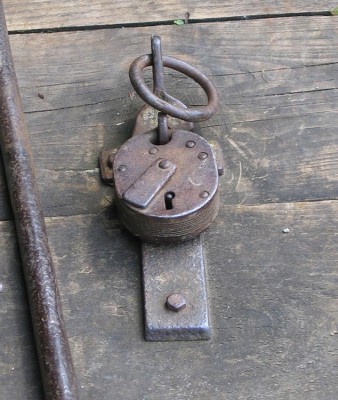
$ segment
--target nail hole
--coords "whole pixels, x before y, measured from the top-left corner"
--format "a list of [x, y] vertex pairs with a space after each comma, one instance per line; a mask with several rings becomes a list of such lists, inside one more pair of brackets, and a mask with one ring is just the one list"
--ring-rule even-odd
[[166, 210], [170, 210], [173, 209], [173, 200], [175, 197], [175, 193], [173, 192], [167, 192], [164, 197], [165, 202], [165, 206]]

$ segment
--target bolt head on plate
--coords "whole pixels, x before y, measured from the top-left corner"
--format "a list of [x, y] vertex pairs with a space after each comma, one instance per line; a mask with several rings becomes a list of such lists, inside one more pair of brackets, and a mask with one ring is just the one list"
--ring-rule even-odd
[[176, 312], [178, 312], [186, 307], [186, 300], [184, 296], [182, 294], [178, 293], [173, 293], [167, 297], [166, 305], [168, 310]]

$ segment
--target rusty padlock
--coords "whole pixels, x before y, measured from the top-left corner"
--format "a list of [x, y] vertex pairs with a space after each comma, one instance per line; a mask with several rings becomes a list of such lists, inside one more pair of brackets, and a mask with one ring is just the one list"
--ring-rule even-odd
[[[137, 58], [131, 65], [129, 75], [134, 89], [145, 102], [136, 119], [132, 137], [117, 150], [105, 150], [101, 152], [100, 165], [102, 178], [105, 183], [115, 188], [115, 202], [120, 219], [129, 231], [142, 240], [141, 245], [143, 272], [143, 286], [145, 317], [145, 338], [151, 341], [174, 340], [197, 340], [210, 338], [210, 328], [208, 314], [203, 252], [200, 235], [212, 222], [217, 214], [219, 206], [219, 176], [224, 173], [222, 154], [216, 142], [210, 143], [194, 132], [193, 122], [207, 120], [217, 111], [217, 92], [207, 77], [190, 65], [172, 57], [162, 56], [160, 37], [154, 36], [151, 41], [153, 53]], [[164, 76], [163, 67], [168, 67], [189, 76], [199, 84], [207, 94], [209, 103], [205, 106], [187, 108], [183, 103], [166, 93], [163, 81]], [[143, 69], [152, 65], [154, 86], [153, 93], [146, 85], [142, 76]]]
[[[215, 113], [217, 105], [217, 93], [208, 78], [193, 67], [172, 57], [162, 57], [160, 38], [155, 36], [152, 40], [152, 54], [139, 57], [130, 66], [130, 78], [135, 90], [147, 104], [141, 111], [136, 121], [133, 136], [110, 158], [112, 171], [111, 179], [115, 188], [117, 210], [122, 222], [132, 234], [144, 240], [159, 242], [178, 241], [191, 239], [201, 234], [212, 222], [217, 215], [219, 203], [218, 176], [223, 172], [219, 148], [211, 145], [203, 138], [193, 132], [192, 122], [206, 120]], [[192, 77], [205, 90], [208, 97], [208, 105], [199, 107], [188, 108], [180, 102], [167, 94], [163, 85], [163, 66], [171, 68]], [[142, 77], [142, 69], [153, 64], [154, 84], [154, 94], [146, 85]], [[149, 123], [144, 125], [145, 117], [154, 109], [159, 110], [157, 128], [149, 130]], [[112, 155], [105, 152], [103, 163]], [[153, 119], [157, 117], [154, 111]]]

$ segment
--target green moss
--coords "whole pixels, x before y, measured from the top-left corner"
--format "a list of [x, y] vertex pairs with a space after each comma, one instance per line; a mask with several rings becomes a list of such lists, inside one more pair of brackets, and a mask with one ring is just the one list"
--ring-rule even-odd
[[333, 15], [337, 16], [338, 14], [338, 7], [335, 8], [331, 10], [330, 11], [331, 15]]
[[177, 25], [184, 25], [185, 24], [184, 20], [178, 19], [176, 20], [174, 20], [173, 23]]

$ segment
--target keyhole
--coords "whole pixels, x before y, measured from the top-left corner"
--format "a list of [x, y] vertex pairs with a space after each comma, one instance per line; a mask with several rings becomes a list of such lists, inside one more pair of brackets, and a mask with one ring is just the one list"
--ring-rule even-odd
[[164, 197], [165, 202], [165, 206], [166, 210], [170, 210], [173, 209], [173, 200], [175, 197], [175, 193], [173, 192], [167, 192]]

